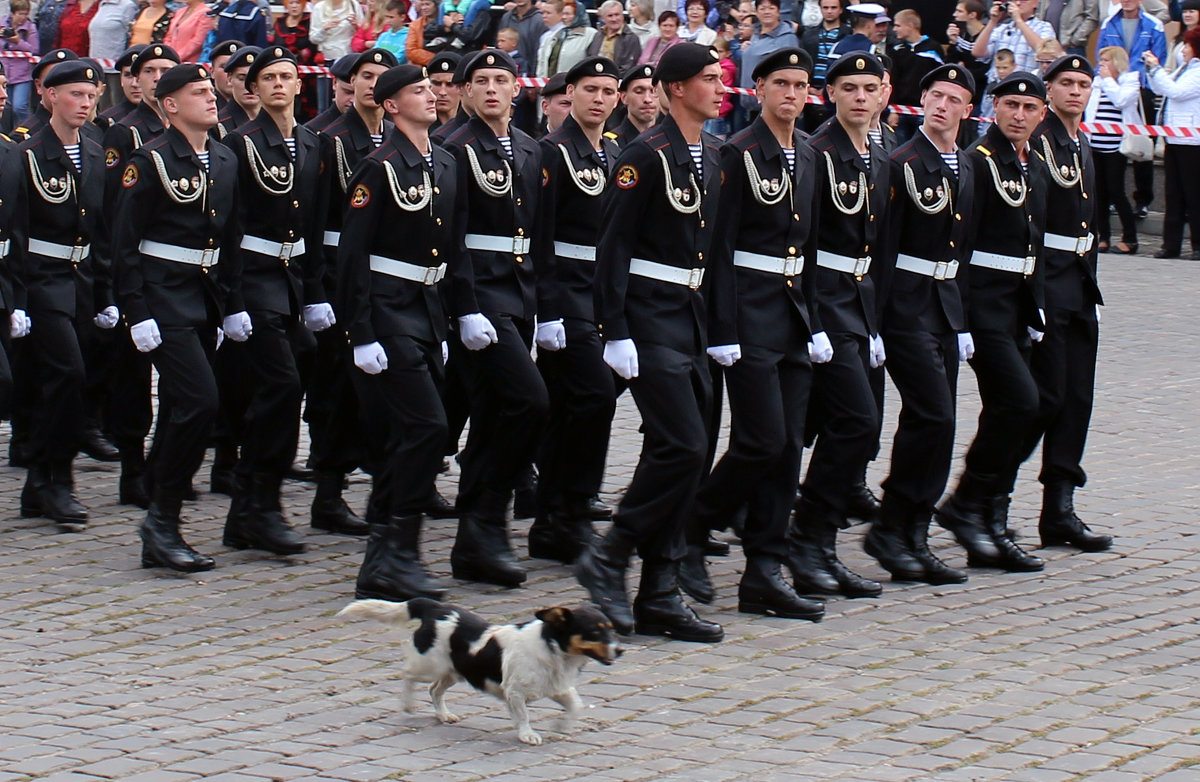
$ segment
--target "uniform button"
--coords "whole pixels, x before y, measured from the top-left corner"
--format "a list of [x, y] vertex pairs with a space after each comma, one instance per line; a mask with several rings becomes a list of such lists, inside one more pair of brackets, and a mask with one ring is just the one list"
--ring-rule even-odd
[[873, 184], [872, 183], [869, 187], [869, 190], [872, 191], [875, 189], [875, 185]]
[[703, 254], [702, 252], [698, 252], [697, 255], [698, 260], [703, 260]]
[[83, 241], [82, 237], [77, 237], [76, 242], [76, 244], [80, 245], [84, 242]]
[[1088, 227], [1088, 223], [1086, 221], [1082, 221], [1081, 224], [1082, 228], [1086, 229]]
[[949, 245], [952, 249], [953, 248], [956, 246], [954, 241], [952, 239], [949, 243]]
[[215, 209], [211, 209], [213, 210], [210, 210], [210, 216], [216, 217], [216, 213]]
[[440, 194], [440, 188], [436, 186], [432, 189], [435, 195]]
[[294, 200], [292, 204], [294, 208], [299, 208], [300, 205], [298, 200]]
[[875, 220], [875, 216], [873, 213], [869, 218], [869, 222], [874, 222]]
[[793, 217], [794, 221], [799, 221], [800, 219], [800, 215], [794, 212]]
[[438, 255], [438, 250], [435, 248], [431, 250], [431, 253], [433, 257], [437, 257]]
[[955, 215], [955, 219], [959, 221], [963, 220], [962, 219], [961, 213], [956, 213]]
[[788, 251], [789, 255], [796, 255], [797, 251], [796, 247], [792, 246], [789, 246]]
[[86, 208], [81, 208], [80, 211], [80, 215], [82, 216], [86, 216]]
[[210, 238], [207, 243], [209, 247], [212, 247], [214, 243], [214, 240]]
[[436, 218], [436, 224], [440, 226], [441, 224], [442, 226], [442, 220], [439, 216], [439, 218]]
[[515, 261], [520, 264], [524, 262], [524, 260], [522, 256], [516, 256]]
[[703, 227], [704, 229], [706, 224], [704, 220], [702, 218], [699, 223], [699, 227], [703, 229]]
[[294, 231], [290, 230], [288, 232], [288, 236], [289, 238], [293, 238], [294, 236]]
[[790, 288], [795, 286], [794, 285], [793, 281], [789, 279], [789, 280], [786, 281], [786, 285]]
[[1085, 200], [1089, 198], [1088, 194], [1085, 192], [1081, 194], [1083, 195], [1082, 196]]
[[868, 253], [869, 251], [869, 245], [864, 245], [864, 254]]
[[519, 236], [523, 236], [524, 232], [523, 228], [518, 228], [517, 231], [517, 235]]

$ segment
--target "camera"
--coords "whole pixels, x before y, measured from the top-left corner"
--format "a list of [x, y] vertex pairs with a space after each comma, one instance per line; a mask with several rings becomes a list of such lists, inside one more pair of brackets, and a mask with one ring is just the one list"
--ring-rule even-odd
[[16, 36], [16, 31], [11, 27], [5, 27], [2, 29], [0, 29], [0, 37], [5, 39], [12, 38]]

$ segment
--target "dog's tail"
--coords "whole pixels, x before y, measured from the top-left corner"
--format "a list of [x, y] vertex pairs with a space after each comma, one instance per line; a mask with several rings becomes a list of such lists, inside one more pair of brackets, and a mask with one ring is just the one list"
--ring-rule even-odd
[[[413, 618], [419, 618], [410, 608], [410, 602], [396, 602], [374, 599], [354, 600], [337, 613], [337, 617], [360, 619], [364, 618], [375, 619], [386, 624], [402, 626]], [[418, 610], [414, 612], [419, 615], [422, 611]]]

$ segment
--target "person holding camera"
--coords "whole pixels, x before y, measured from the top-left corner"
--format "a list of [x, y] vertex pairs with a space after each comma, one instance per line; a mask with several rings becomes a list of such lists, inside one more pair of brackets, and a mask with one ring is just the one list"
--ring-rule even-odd
[[[1042, 40], [1047, 38], [1056, 39], [1057, 35], [1049, 22], [1034, 18], [1039, 0], [1012, 0], [1006, 4], [998, 0], [993, 3], [988, 21], [976, 39], [970, 53], [977, 59], [994, 60], [995, 53], [1004, 48], [1014, 52], [1015, 70], [1038, 73], [1036, 51]], [[988, 82], [997, 81], [994, 61], [988, 73]]]
[[[4, 22], [0, 35], [0, 52], [18, 51], [36, 55], [40, 53], [40, 44], [35, 24], [30, 18], [30, 0], [12, 0], [10, 5], [11, 13]], [[32, 69], [35, 61], [19, 57], [13, 57], [4, 59], [5, 70], [8, 77], [8, 88], [14, 115], [14, 124], [21, 124], [31, 111], [31, 96], [33, 92]]]

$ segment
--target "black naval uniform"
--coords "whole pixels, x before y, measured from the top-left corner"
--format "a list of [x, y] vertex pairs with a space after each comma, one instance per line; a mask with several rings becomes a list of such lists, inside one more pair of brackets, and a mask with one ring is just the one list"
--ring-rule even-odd
[[207, 168], [178, 130], [170, 129], [133, 152], [121, 175], [122, 192], [115, 214], [112, 253], [118, 299], [130, 328], [153, 319], [163, 342], [146, 354], [158, 371], [159, 412], [149, 467], [153, 479], [150, 509], [142, 529], [144, 567], [163, 565], [186, 572], [211, 569], [213, 560], [190, 549], [179, 536], [179, 514], [183, 497], [203, 459], [217, 410], [218, 390], [211, 363], [223, 314], [244, 310], [239, 283], [239, 255], [234, 251], [240, 239], [235, 215], [238, 201], [236, 157], [227, 147], [210, 142]]
[[1033, 348], [1032, 366], [1040, 396], [1038, 416], [1023, 453], [1026, 458], [1042, 440], [1042, 468], [1038, 479], [1044, 486], [1044, 500], [1039, 526], [1043, 545], [1069, 544], [1090, 552], [1110, 548], [1112, 538], [1092, 532], [1074, 515], [1073, 490], [1086, 482], [1086, 474], [1081, 465], [1093, 405], [1098, 337], [1098, 307], [1104, 305], [1097, 279], [1097, 254], [1092, 228], [1095, 212], [1095, 172], [1091, 148], [1085, 134], [1080, 132], [1078, 142], [1072, 140], [1061, 120], [1049, 111], [1030, 143], [1046, 159], [1035, 167], [1034, 186], [1045, 188], [1047, 203], [1044, 241], [1046, 337]]
[[562, 320], [566, 346], [553, 351], [539, 346], [537, 364], [549, 392], [550, 414], [538, 457], [539, 514], [529, 534], [530, 555], [573, 562], [592, 536], [588, 504], [601, 487], [615, 403], [614, 375], [603, 360], [603, 351], [596, 325], [593, 284], [596, 268], [596, 245], [599, 238], [601, 195], [615, 165], [619, 149], [612, 141], [602, 138], [603, 155], [595, 149], [574, 117], [568, 116], [561, 127], [541, 141], [542, 194], [536, 238], [541, 248], [537, 255], [537, 307], [539, 324]]
[[[13, 204], [4, 199], [3, 186], [0, 182], [0, 315], [4, 316], [0, 323], [0, 420], [10, 418], [13, 394], [13, 377], [9, 355], [11, 351], [11, 318], [16, 307], [13, 274], [9, 259], [11, 248], [11, 236], [10, 227]], [[6, 135], [0, 132], [0, 177], [5, 171], [8, 157], [16, 151], [16, 144]]]
[[[820, 602], [802, 600], [782, 578], [779, 569], [788, 556], [787, 529], [800, 469], [812, 368], [807, 345], [813, 334], [823, 331], [816, 305], [814, 262], [820, 217], [815, 156], [799, 129], [793, 131], [794, 164], [792, 168], [780, 144], [760, 114], [751, 126], [735, 135], [721, 148], [722, 194], [710, 261], [709, 344], [740, 346], [741, 358], [723, 371], [732, 417], [729, 447], [699, 490], [694, 515], [706, 540], [708, 528], [719, 526], [743, 504], [750, 503], [742, 537], [748, 563], [739, 588], [739, 610], [818, 620], [825, 613]], [[690, 542], [688, 562], [703, 562], [704, 540]]]
[[135, 103], [126, 98], [122, 98], [122, 100], [98, 115], [95, 122], [102, 130], [106, 130], [110, 128], [132, 112], [140, 103]]
[[870, 165], [865, 162], [835, 115], [808, 139], [816, 154], [816, 173], [822, 222], [814, 266], [817, 314], [834, 350], [830, 362], [814, 365], [808, 437], [815, 439], [792, 532], [790, 564], [799, 592], [860, 597], [880, 594], [880, 585], [854, 575], [836, 559], [836, 530], [848, 527], [847, 512], [852, 490], [860, 481], [866, 464], [875, 452], [879, 428], [877, 400], [870, 381], [870, 341], [878, 332], [878, 302], [885, 273], [884, 264], [872, 260], [880, 254], [888, 195], [888, 160], [883, 148], [868, 141]]
[[431, 130], [430, 135], [431, 140], [440, 145], [445, 145], [449, 139], [471, 120], [472, 116], [465, 111], [461, 106], [453, 118]]
[[[80, 132], [81, 166], [77, 169], [52, 127], [47, 123], [8, 157], [2, 180], [6, 197], [14, 206], [10, 228], [11, 241], [9, 263], [13, 271], [17, 291], [14, 308], [26, 310], [34, 324], [24, 349], [30, 351], [31, 377], [18, 377], [18, 382], [37, 389], [30, 415], [29, 476], [21, 500], [22, 516], [46, 515], [67, 527], [86, 523], [86, 509], [72, 498], [72, 464], [82, 437], [84, 368], [76, 319], [99, 312], [113, 304], [108, 267], [98, 262], [91, 252], [92, 241], [102, 234], [103, 152], [100, 146]], [[93, 304], [91, 313], [79, 311], [81, 297], [84, 305]]]
[[453, 340], [451, 361], [459, 362], [470, 400], [471, 430], [459, 460], [462, 469], [457, 504], [460, 514], [459, 529], [451, 561], [455, 577], [516, 586], [526, 578], [508, 546], [505, 515], [508, 502], [522, 470], [532, 463], [549, 405], [546, 387], [530, 356], [536, 308], [536, 284], [531, 233], [537, 218], [540, 190], [540, 150], [536, 142], [513, 125], [509, 129], [513, 154], [511, 159], [488, 124], [475, 116], [443, 143], [455, 156], [459, 187], [469, 215], [459, 229], [466, 233], [467, 260], [452, 271], [450, 299], [453, 317], [481, 314], [493, 325], [499, 340], [479, 350], [467, 350], [460, 340]]
[[638, 130], [627, 115], [612, 131], [605, 132], [605, 136], [615, 142], [618, 146], [622, 148], [630, 143], [640, 135], [642, 131]]
[[[724, 636], [721, 626], [701, 620], [683, 601], [677, 585], [677, 568], [686, 551], [684, 532], [703, 473], [708, 449], [707, 424], [711, 399], [705, 295], [701, 292], [717, 214], [721, 179], [720, 160], [715, 137], [702, 134], [702, 171], [698, 169], [676, 121], [670, 116], [622, 150], [604, 201], [595, 280], [596, 318], [604, 341], [632, 340], [640, 371], [628, 384], [642, 417], [644, 441], [637, 468], [606, 535], [595, 539], [577, 562], [577, 576], [621, 633], [640, 632], [698, 641], [715, 641]], [[633, 610], [628, 606], [624, 582], [628, 561], [636, 545], [643, 561], [641, 582]]]
[[[39, 101], [31, 114], [22, 125], [13, 129], [12, 137], [15, 141], [22, 142], [30, 139], [40, 130], [48, 124], [51, 114], [45, 104]], [[79, 129], [81, 135], [99, 144], [103, 142], [104, 130], [93, 122], [87, 122]]]
[[[220, 128], [224, 131], [224, 135], [231, 133], [251, 121], [250, 117], [237, 101], [230, 100], [219, 113], [218, 120]], [[317, 133], [312, 127], [313, 123], [311, 121], [304, 126]]]
[[279, 504], [279, 489], [284, 474], [290, 467], [296, 452], [302, 391], [292, 345], [304, 306], [328, 301], [323, 290], [323, 237], [326, 209], [320, 138], [302, 126], [294, 127], [295, 149], [294, 158], [270, 114], [265, 111], [224, 139], [238, 158], [240, 200], [238, 214], [241, 233], [242, 292], [253, 330], [245, 345], [249, 376], [221, 380], [251, 386], [251, 396], [244, 418], [234, 497], [225, 531], [225, 544], [240, 548], [255, 547], [283, 554], [303, 552], [304, 544], [284, 519]]
[[371, 533], [356, 587], [356, 597], [404, 600], [420, 595], [438, 597], [441, 591], [428, 579], [416, 555], [423, 511], [427, 506], [440, 468], [447, 424], [438, 386], [443, 370], [441, 344], [446, 338], [446, 320], [437, 287], [450, 267], [465, 261], [462, 203], [453, 156], [434, 145], [432, 166], [403, 133], [389, 124], [385, 143], [360, 164], [348, 184], [349, 194], [338, 255], [337, 312], [353, 348], [376, 345], [386, 354], [386, 369], [373, 375], [354, 367], [349, 369], [363, 409], [373, 411], [367, 441], [375, 471], [374, 502], [382, 511], [379, 519], [371, 518]]

